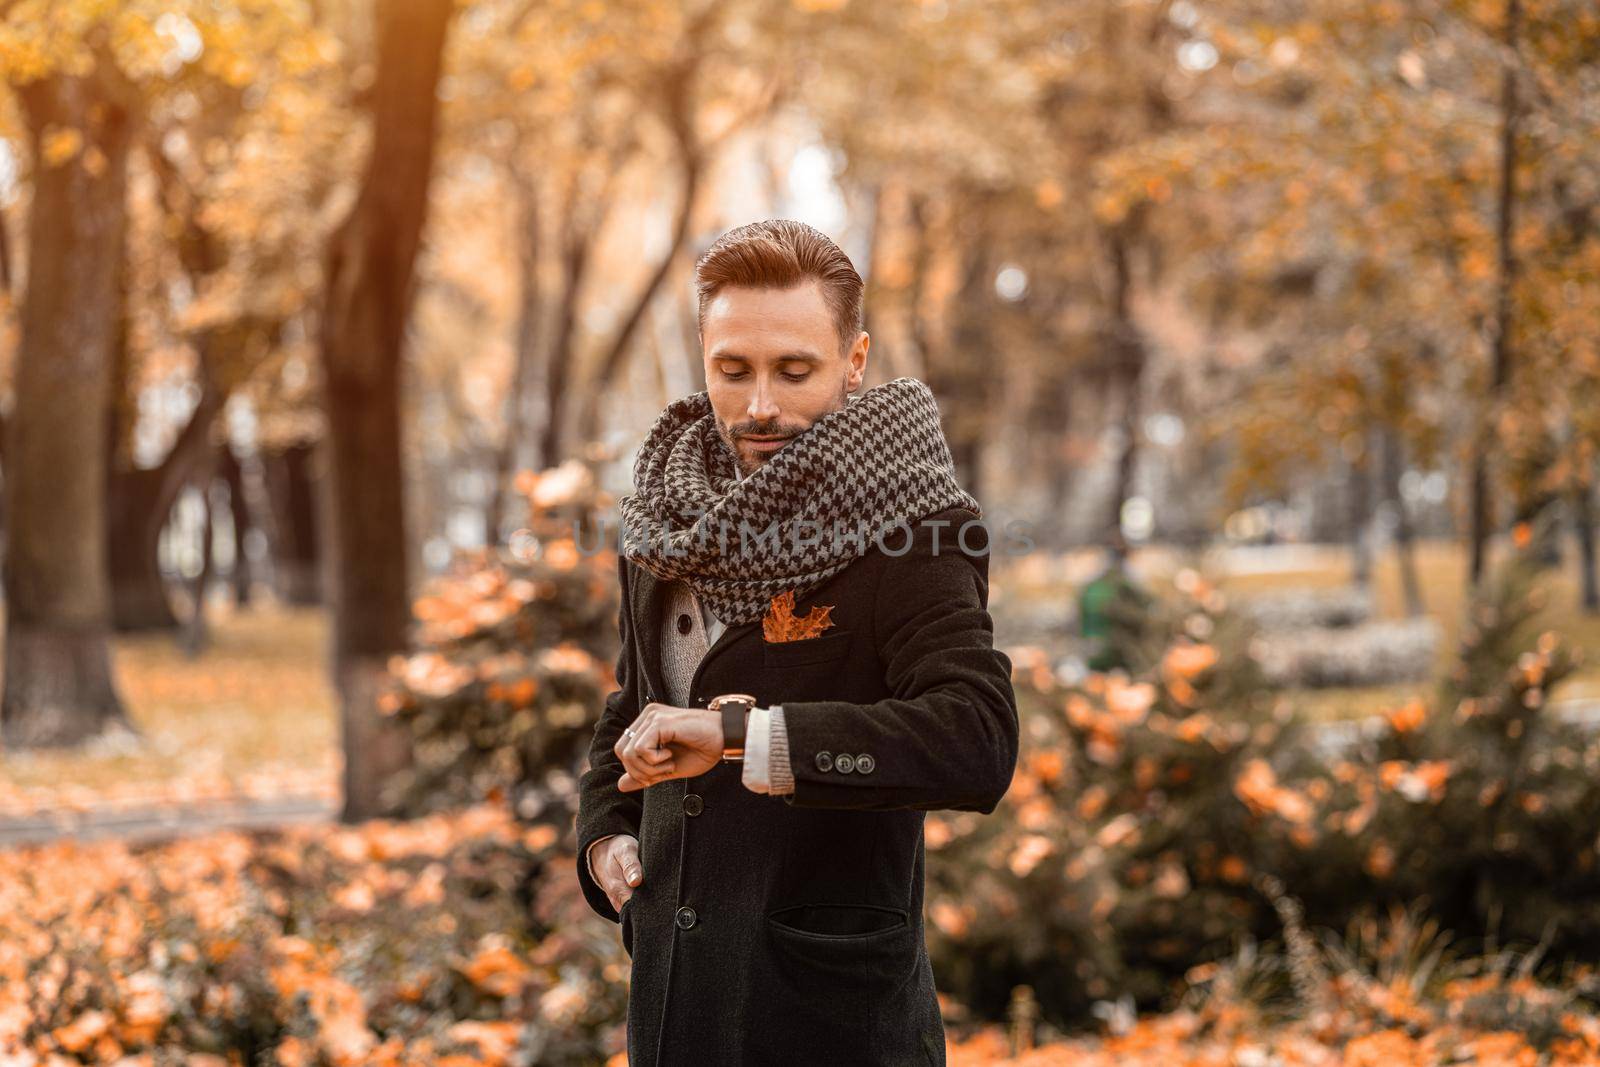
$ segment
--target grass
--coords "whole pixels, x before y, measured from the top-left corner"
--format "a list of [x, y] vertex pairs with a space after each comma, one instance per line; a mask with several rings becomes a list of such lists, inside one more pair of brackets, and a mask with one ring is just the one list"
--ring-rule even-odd
[[225, 603], [212, 608], [211, 646], [195, 661], [185, 656], [170, 633], [114, 636], [112, 659], [122, 700], [140, 736], [113, 735], [73, 752], [7, 752], [0, 761], [0, 808], [9, 812], [112, 803], [133, 804], [228, 797], [329, 793], [340, 768], [336, 700], [326, 672], [326, 614], [315, 608], [285, 608], [264, 600], [241, 613]]

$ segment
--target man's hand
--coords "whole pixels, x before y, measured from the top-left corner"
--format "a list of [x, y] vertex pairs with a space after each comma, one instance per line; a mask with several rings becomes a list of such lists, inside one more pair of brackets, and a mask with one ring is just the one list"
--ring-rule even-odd
[[637, 838], [626, 834], [616, 834], [594, 846], [591, 857], [593, 873], [613, 908], [620, 912], [622, 905], [632, 896], [634, 889], [642, 880], [642, 871], [639, 860]]
[[631, 734], [625, 731], [613, 748], [627, 771], [618, 779], [618, 788], [624, 792], [639, 790], [662, 781], [701, 774], [717, 765], [721, 759], [723, 739], [720, 713], [706, 708], [682, 708], [651, 702], [631, 725]]

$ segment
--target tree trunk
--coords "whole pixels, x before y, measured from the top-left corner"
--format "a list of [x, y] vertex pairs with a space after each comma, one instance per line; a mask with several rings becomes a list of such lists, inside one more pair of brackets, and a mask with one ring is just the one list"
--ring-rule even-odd
[[[923, 339], [926, 381], [939, 400], [942, 423], [960, 483], [977, 499], [984, 499], [983, 467], [982, 460], [987, 442], [994, 381], [988, 362], [978, 355], [991, 350], [995, 298], [993, 282], [996, 267], [994, 247], [983, 240], [968, 241], [958, 289], [951, 301], [951, 322], [947, 333], [929, 327]], [[976, 190], [963, 196], [955, 211], [970, 210], [974, 217], [983, 217], [993, 202], [991, 193]]]
[[251, 603], [252, 570], [247, 550], [248, 533], [253, 526], [246, 494], [244, 469], [231, 445], [223, 444], [219, 458], [219, 473], [227, 486], [233, 543], [233, 566], [231, 578], [236, 606], [243, 608]]
[[[1502, 76], [1502, 104], [1497, 219], [1498, 267], [1496, 315], [1487, 412], [1475, 433], [1471, 483], [1470, 528], [1470, 580], [1475, 587], [1481, 581], [1486, 565], [1486, 548], [1492, 524], [1488, 461], [1496, 406], [1511, 378], [1513, 354], [1511, 349], [1512, 305], [1516, 266], [1512, 244], [1514, 223], [1515, 195], [1516, 138], [1518, 121], [1517, 76], [1515, 61], [1506, 61]], [[1521, 12], [1519, 0], [1507, 0], [1504, 38], [1511, 57], [1517, 56]]]
[[1112, 492], [1105, 519], [1105, 536], [1120, 535], [1123, 508], [1132, 493], [1142, 436], [1144, 375], [1148, 360], [1146, 346], [1131, 312], [1132, 279], [1127, 236], [1121, 225], [1110, 232], [1112, 285], [1108, 344], [1112, 347], [1112, 358], [1123, 386], [1123, 404], [1120, 418], [1121, 444], [1115, 463]]
[[1573, 491], [1573, 508], [1574, 530], [1577, 537], [1581, 566], [1581, 604], [1584, 611], [1589, 614], [1600, 613], [1600, 573], [1597, 568], [1593, 495], [1593, 482], [1587, 477], [1580, 479]]
[[524, 238], [519, 247], [519, 312], [515, 338], [514, 367], [504, 407], [504, 436], [496, 453], [493, 485], [485, 519], [487, 543], [499, 544], [510, 485], [519, 449], [526, 434], [531, 385], [538, 355], [542, 313], [542, 296], [539, 265], [542, 230], [537, 186], [524, 180], [521, 184]]
[[681, 355], [688, 372], [689, 391], [705, 387], [704, 362], [699, 335], [698, 310], [698, 298], [691, 294], [689, 286], [679, 287], [680, 294], [676, 303], [675, 319], [681, 338]]
[[559, 214], [561, 222], [556, 242], [562, 273], [561, 291], [556, 307], [555, 326], [543, 368], [543, 392], [545, 420], [539, 439], [539, 466], [547, 468], [559, 465], [565, 457], [567, 414], [572, 391], [567, 384], [577, 361], [578, 320], [581, 296], [599, 233], [610, 210], [616, 178], [632, 148], [630, 142], [614, 145], [601, 165], [601, 176], [593, 182], [586, 181], [586, 167], [576, 166], [567, 174]]
[[683, 154], [680, 180], [682, 184], [669, 246], [654, 271], [629, 306], [622, 325], [602, 356], [595, 379], [585, 395], [578, 430], [581, 440], [586, 443], [595, 439], [599, 434], [603, 398], [615, 382], [648, 309], [669, 276], [687, 239], [702, 174], [701, 160], [691, 144], [683, 144], [679, 150]]
[[159, 558], [159, 538], [166, 524], [168, 509], [158, 509], [156, 502], [161, 493], [161, 471], [157, 469], [115, 469], [110, 472], [107, 499], [108, 554], [112, 586], [113, 621], [116, 631], [126, 633], [176, 630], [180, 623], [170, 604]]
[[192, 660], [202, 654], [210, 641], [206, 616], [207, 590], [212, 578], [214, 565], [214, 502], [212, 494], [215, 477], [214, 456], [201, 464], [201, 470], [195, 481], [195, 487], [199, 492], [202, 515], [200, 530], [200, 567], [192, 585], [192, 603], [189, 617], [182, 636], [181, 647], [187, 657]]
[[157, 468], [139, 469], [114, 461], [109, 472], [107, 537], [110, 553], [114, 625], [119, 632], [145, 632], [155, 630], [176, 630], [180, 624], [169, 603], [158, 552], [160, 538], [182, 488], [193, 480], [196, 467], [210, 448], [209, 431], [226, 398], [205, 371], [205, 358], [202, 352], [201, 397], [166, 457]]
[[[132, 729], [118, 694], [110, 660], [111, 591], [105, 534], [107, 410], [112, 401], [112, 360], [118, 317], [118, 270], [125, 248], [127, 161], [136, 118], [91, 76], [43, 78], [19, 90], [37, 161], [29, 226], [29, 273], [15, 373], [15, 406], [7, 427], [5, 494], [9, 537], [3, 572], [6, 620], [4, 688], [0, 704], [0, 734], [8, 748], [75, 745], [116, 725]], [[85, 143], [73, 157], [52, 166], [42, 158], [41, 134], [50, 127], [80, 131]]]
[[955, 305], [954, 320], [947, 343], [934, 339], [927, 369], [927, 382], [938, 398], [943, 426], [959, 482], [978, 500], [984, 499], [982, 460], [991, 382], [987, 365], [973, 356], [988, 350], [993, 309], [993, 265], [991, 248], [978, 245], [970, 247]]
[[1405, 610], [1408, 617], [1415, 618], [1422, 616], [1426, 609], [1415, 559], [1414, 538], [1411, 522], [1400, 487], [1405, 465], [1403, 446], [1398, 432], [1390, 425], [1382, 432], [1383, 452], [1383, 489], [1394, 515], [1394, 537], [1397, 567], [1401, 580]]
[[333, 679], [340, 698], [345, 766], [343, 820], [357, 821], [384, 813], [383, 784], [411, 763], [410, 740], [402, 725], [382, 714], [377, 701], [390, 657], [406, 650], [410, 605], [403, 483], [400, 402], [401, 349], [410, 308], [414, 267], [427, 210], [437, 115], [437, 89], [452, 0], [376, 0], [377, 69], [372, 90], [373, 146], [357, 201], [330, 241], [325, 274], [326, 296], [320, 336], [328, 418], [327, 520], [334, 566]]
[[575, 357], [578, 307], [582, 282], [587, 270], [589, 249], [586, 242], [566, 243], [563, 257], [564, 283], [556, 321], [555, 333], [544, 369], [544, 405], [546, 418], [540, 437], [540, 465], [547, 468], [559, 465], [564, 457], [564, 426], [569, 397], [568, 380]]
[[863, 330], [873, 337], [873, 350], [879, 363], [883, 381], [903, 376], [917, 376], [916, 369], [908, 360], [904, 345], [886, 344], [882, 338], [888, 337], [880, 328], [885, 317], [884, 310], [891, 298], [884, 282], [882, 264], [887, 226], [884, 209], [885, 195], [882, 182], [862, 187], [857, 198], [867, 216], [866, 250], [862, 258], [865, 271], [864, 284]]
[[322, 562], [324, 557], [322, 531], [318, 522], [319, 510], [320, 455], [312, 444], [295, 444], [277, 453], [264, 453], [262, 457], [263, 475], [270, 503], [273, 588], [277, 597], [288, 605], [315, 606], [325, 603]]
[[1372, 581], [1373, 559], [1371, 540], [1373, 513], [1371, 502], [1370, 466], [1366, 455], [1348, 463], [1347, 495], [1348, 515], [1348, 535], [1351, 552], [1351, 575], [1353, 584], [1362, 589], [1369, 589]]
[[908, 363], [913, 367], [912, 376], [926, 376], [932, 373], [936, 342], [925, 312], [925, 294], [928, 287], [934, 252], [926, 201], [923, 194], [912, 192], [909, 197], [908, 214], [914, 242], [905, 311], [907, 332], [913, 351]]
[[1059, 384], [1042, 390], [1035, 412], [1034, 439], [1041, 443], [1042, 468], [1047, 486], [1046, 508], [1047, 528], [1046, 534], [1054, 548], [1065, 543], [1064, 532], [1070, 528], [1072, 519], [1068, 509], [1077, 471], [1070, 450], [1073, 429], [1071, 391]]

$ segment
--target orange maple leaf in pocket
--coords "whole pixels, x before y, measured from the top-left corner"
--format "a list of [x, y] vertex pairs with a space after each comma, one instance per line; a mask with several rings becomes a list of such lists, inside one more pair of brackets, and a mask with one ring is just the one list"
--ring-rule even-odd
[[795, 597], [793, 591], [787, 591], [772, 598], [769, 608], [762, 620], [764, 639], [768, 642], [785, 642], [814, 637], [833, 624], [828, 617], [832, 609], [831, 605], [815, 606], [804, 616], [794, 615]]

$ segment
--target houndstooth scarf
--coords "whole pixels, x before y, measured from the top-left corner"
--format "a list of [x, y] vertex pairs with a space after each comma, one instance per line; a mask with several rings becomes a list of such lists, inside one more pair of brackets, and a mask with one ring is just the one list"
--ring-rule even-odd
[[719, 433], [706, 390], [671, 403], [653, 424], [634, 463], [634, 493], [620, 499], [623, 554], [661, 579], [684, 578], [720, 620], [730, 626], [761, 619], [774, 596], [791, 589], [799, 599], [872, 547], [878, 536], [894, 552], [907, 542], [902, 528], [931, 513], [960, 504], [981, 515], [979, 502], [958, 485], [932, 390], [917, 378], [899, 377], [847, 398], [846, 406], [827, 413], [742, 479], [736, 457]]

